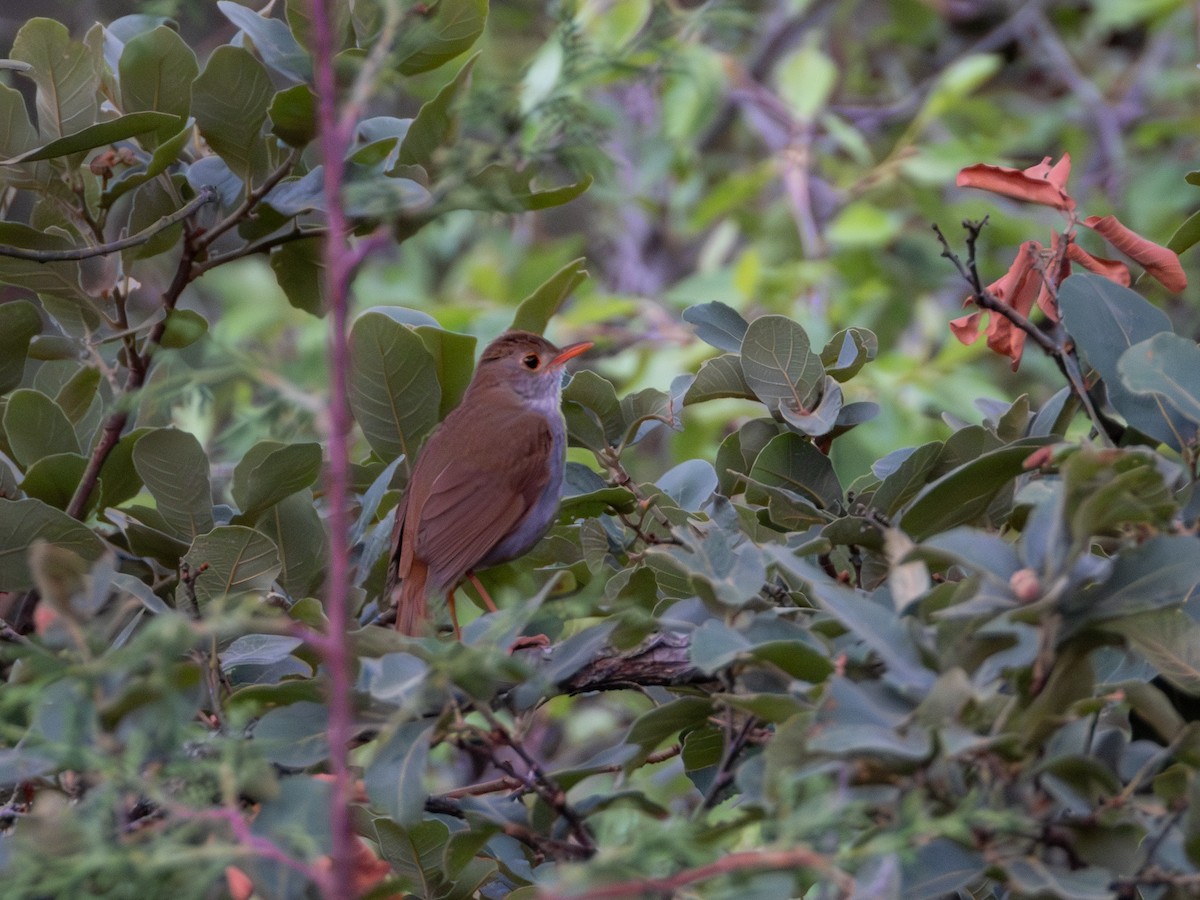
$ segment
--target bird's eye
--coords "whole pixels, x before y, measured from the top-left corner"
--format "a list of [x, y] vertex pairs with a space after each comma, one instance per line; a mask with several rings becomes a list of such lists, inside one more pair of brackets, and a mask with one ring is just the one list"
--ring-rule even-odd
[[523, 365], [529, 369], [534, 370], [538, 368], [540, 362], [539, 357], [535, 354], [530, 354], [523, 357], [522, 361]]

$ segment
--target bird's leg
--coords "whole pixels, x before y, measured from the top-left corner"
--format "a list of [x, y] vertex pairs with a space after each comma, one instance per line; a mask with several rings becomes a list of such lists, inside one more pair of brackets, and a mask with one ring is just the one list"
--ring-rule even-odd
[[457, 618], [456, 611], [455, 592], [457, 584], [447, 592], [447, 605], [453, 628], [455, 639], [461, 643], [462, 639], [461, 630]]
[[488, 611], [497, 613], [498, 609], [491, 597], [473, 571], [467, 571], [466, 576], [474, 586], [481, 597]]

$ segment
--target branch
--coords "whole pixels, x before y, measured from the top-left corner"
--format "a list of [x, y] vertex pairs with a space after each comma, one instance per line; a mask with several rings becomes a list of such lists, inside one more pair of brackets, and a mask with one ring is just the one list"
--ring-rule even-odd
[[196, 238], [194, 244], [198, 253], [208, 247], [224, 234], [236, 226], [247, 217], [256, 204], [291, 172], [299, 156], [299, 151], [293, 148], [281, 165], [271, 172], [257, 188], [250, 189], [238, 207], [225, 218]]
[[1077, 397], [1097, 432], [1108, 445], [1113, 445], [1119, 437], [1119, 426], [1098, 411], [1093, 403], [1081, 373], [1074, 350], [1061, 339], [1052, 337], [1025, 316], [993, 295], [982, 283], [976, 260], [976, 246], [980, 233], [988, 221], [986, 216], [979, 222], [964, 220], [962, 225], [966, 232], [967, 260], [965, 264], [951, 248], [940, 227], [934, 224], [932, 228], [943, 248], [941, 255], [952, 262], [971, 290], [970, 300], [982, 309], [1004, 317], [1023, 332], [1047, 354], [1053, 359], [1073, 392]]
[[675, 632], [665, 632], [653, 635], [633, 650], [595, 658], [559, 686], [563, 694], [570, 694], [625, 689], [648, 686], [680, 686], [684, 685], [718, 687], [719, 680], [696, 667], [689, 659], [690, 640], [687, 635]]
[[544, 889], [539, 895], [539, 900], [609, 900], [613, 898], [638, 898], [652, 896], [672, 897], [685, 886], [735, 872], [806, 868], [814, 870], [834, 884], [843, 896], [850, 896], [855, 890], [854, 880], [835, 866], [829, 858], [807, 847], [795, 847], [784, 850], [748, 851], [732, 853], [710, 864], [680, 871], [671, 877], [635, 879], [592, 889], [580, 894], [564, 894]]
[[44, 263], [81, 260], [109, 254], [146, 243], [156, 235], [170, 227], [188, 218], [203, 206], [216, 199], [217, 193], [214, 187], [205, 186], [200, 188], [197, 196], [184, 206], [169, 215], [165, 216], [141, 231], [122, 239], [102, 244], [59, 250], [35, 250], [7, 245], [0, 245], [0, 256], [33, 261]]
[[[538, 853], [550, 859], [582, 861], [589, 855], [584, 848], [576, 844], [545, 837], [522, 825], [510, 821], [494, 822], [501, 827], [503, 833], [526, 845]], [[445, 797], [430, 797], [425, 804], [426, 811], [438, 815], [445, 815], [466, 820], [466, 813], [456, 800]]]

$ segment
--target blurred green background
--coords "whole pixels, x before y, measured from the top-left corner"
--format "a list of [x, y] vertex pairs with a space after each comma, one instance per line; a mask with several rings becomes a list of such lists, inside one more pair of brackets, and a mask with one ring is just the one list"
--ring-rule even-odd
[[[565, 262], [582, 255], [592, 276], [551, 329], [551, 338], [597, 340], [595, 366], [622, 388], [662, 387], [712, 353], [679, 318], [686, 305], [719, 299], [748, 316], [781, 311], [801, 321], [817, 346], [842, 327], [865, 326], [880, 335], [880, 358], [852, 382], [847, 399], [879, 402], [881, 416], [835, 442], [833, 457], [845, 484], [889, 450], [947, 435], [943, 414], [978, 422], [977, 398], [1009, 401], [1028, 391], [1036, 405], [1061, 385], [1053, 365], [1030, 351], [1017, 374], [982, 346], [961, 347], [948, 332], [966, 291], [930, 230], [935, 222], [960, 243], [959, 221], [991, 215], [981, 249], [985, 282], [1001, 276], [1019, 242], [1063, 227], [1059, 214], [953, 187], [958, 169], [976, 162], [1023, 166], [1069, 151], [1075, 163], [1070, 188], [1085, 215], [1118, 214], [1129, 227], [1162, 244], [1200, 204], [1200, 194], [1183, 180], [1197, 161], [1198, 11], [1183, 0], [1032, 2], [993, 0], [828, 0], [736, 3], [615, 0], [540, 2], [494, 3], [464, 116], [465, 152], [516, 150], [571, 179], [592, 174], [593, 188], [566, 207], [516, 216], [454, 212], [367, 266], [356, 283], [357, 309], [390, 303], [428, 310], [446, 327], [488, 339], [506, 327], [516, 303]], [[287, 305], [264, 258], [216, 269], [194, 286], [185, 304], [214, 311], [213, 341], [203, 343], [205, 382], [186, 381], [195, 372], [172, 365], [185, 399], [170, 393], [174, 419], [233, 460], [264, 434], [287, 439], [311, 433], [324, 387], [324, 325]], [[68, 24], [77, 38], [93, 23], [136, 13], [170, 16], [201, 56], [236, 33], [215, 2], [188, 0], [7, 0], [0, 12], [0, 51], [27, 17], [47, 14]], [[727, 400], [688, 411], [682, 435], [659, 434], [638, 460], [650, 474], [679, 459], [713, 454], [716, 443], [749, 407]], [[461, 63], [456, 60], [439, 70], [382, 89], [372, 113], [411, 117]], [[1197, 327], [1194, 303], [1141, 284], [1187, 334]], [[176, 389], [168, 370], [157, 384]]]

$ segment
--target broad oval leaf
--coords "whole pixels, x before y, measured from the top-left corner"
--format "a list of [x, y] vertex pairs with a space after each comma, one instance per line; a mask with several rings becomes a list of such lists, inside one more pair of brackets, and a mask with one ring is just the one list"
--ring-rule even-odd
[[3, 422], [4, 432], [16, 461], [27, 468], [43, 457], [63, 453], [77, 454], [81, 451], [74, 428], [66, 415], [53, 399], [37, 390], [21, 389], [13, 392], [4, 408]]
[[740, 357], [735, 353], [726, 353], [703, 362], [696, 377], [689, 386], [683, 400], [685, 406], [714, 399], [733, 398], [753, 400], [758, 399], [744, 378]]
[[101, 55], [94, 48], [72, 40], [66, 25], [48, 18], [34, 18], [24, 24], [15, 38], [10, 55], [15, 60], [29, 64], [30, 68], [25, 74], [35, 81], [39, 137], [45, 141], [55, 140], [80, 131], [94, 124], [100, 111], [98, 97], [103, 63]]
[[1118, 360], [1118, 370], [1122, 382], [1128, 390], [1143, 397], [1148, 394], [1156, 400], [1165, 401], [1171, 410], [1184, 417], [1193, 427], [1188, 430], [1188, 439], [1195, 435], [1195, 426], [1200, 425], [1200, 347], [1193, 341], [1168, 332], [1163, 332], [1130, 347]]
[[192, 112], [205, 140], [244, 183], [257, 172], [265, 158], [265, 147], [260, 134], [272, 98], [275, 92], [265, 67], [245, 49], [224, 44], [216, 49], [193, 84]]
[[439, 420], [442, 389], [436, 374], [436, 364], [421, 339], [413, 330], [378, 312], [366, 312], [355, 321], [350, 334], [351, 371], [349, 379], [349, 399], [355, 417], [372, 449], [381, 459], [388, 460], [403, 454], [408, 469], [422, 440]]
[[83, 524], [37, 499], [12, 500], [0, 498], [0, 591], [20, 591], [33, 587], [33, 578], [28, 563], [29, 546], [38, 539], [70, 551], [89, 561], [97, 560], [104, 552], [105, 546], [102, 540]]
[[731, 307], [718, 301], [690, 306], [682, 312], [682, 318], [695, 326], [697, 336], [709, 344], [727, 353], [735, 354], [739, 352], [749, 324], [738, 312]]
[[566, 264], [524, 300], [519, 305], [510, 328], [524, 330], [538, 334], [542, 334], [553, 316], [579, 284], [588, 279], [588, 271], [584, 268], [585, 258], [581, 257]]
[[[810, 442], [793, 433], [785, 433], [771, 439], [758, 455], [749, 473], [750, 480], [755, 484], [784, 489], [812, 502], [818, 509], [835, 510], [842, 504], [843, 492], [830, 460]], [[759, 502], [764, 499], [756, 494], [753, 486], [747, 493], [747, 498], [753, 502]]]
[[415, 17], [411, 25], [405, 28], [395, 51], [395, 67], [401, 74], [412, 75], [434, 69], [469, 49], [483, 32], [488, 17], [488, 0], [440, 0], [435, 4], [431, 4], [424, 15]]
[[1171, 332], [1171, 324], [1166, 314], [1133, 291], [1094, 274], [1077, 273], [1065, 280], [1059, 288], [1058, 299], [1064, 323], [1087, 361], [1103, 378], [1110, 402], [1132, 427], [1179, 450], [1191, 430], [1168, 403], [1131, 392], [1126, 386], [1119, 371], [1119, 359], [1130, 347], [1163, 332]]
[[[194, 587], [196, 601], [201, 606], [218, 599], [251, 593], [266, 594], [282, 568], [275, 543], [259, 531], [242, 526], [220, 526], [196, 538], [181, 562], [188, 565], [195, 578]], [[182, 584], [177, 591], [177, 603], [185, 607], [190, 601]], [[138, 443], [139, 451], [147, 438]]]
[[[40, 333], [42, 326], [41, 318], [34, 306], [26, 300], [16, 300], [0, 305], [0, 395], [7, 393], [20, 384], [23, 375], [26, 357], [31, 341]], [[72, 356], [78, 356], [78, 348], [72, 344]]]
[[[163, 25], [129, 39], [121, 53], [119, 67], [122, 104], [125, 112], [154, 111], [177, 117], [180, 122], [186, 122], [191, 112], [192, 84], [199, 72], [195, 54], [174, 29]], [[179, 132], [166, 125], [156, 129], [150, 147], [156, 146]]]
[[261, 441], [249, 450], [235, 468], [231, 488], [232, 496], [244, 515], [251, 518], [288, 496], [312, 485], [320, 474], [323, 453], [319, 444], [311, 443], [284, 444], [273, 441]]
[[209, 461], [199, 442], [192, 434], [173, 428], [162, 428], [143, 435], [133, 447], [133, 460], [137, 473], [155, 499], [158, 511], [167, 525], [178, 535], [190, 539], [211, 530], [213, 526], [211, 489], [209, 479]]
[[800, 325], [782, 316], [768, 314], [750, 323], [741, 346], [741, 365], [746, 382], [762, 402], [775, 414], [783, 405], [798, 415], [808, 414], [817, 399], [825, 372], [818, 355], [812, 352], [807, 334]]

